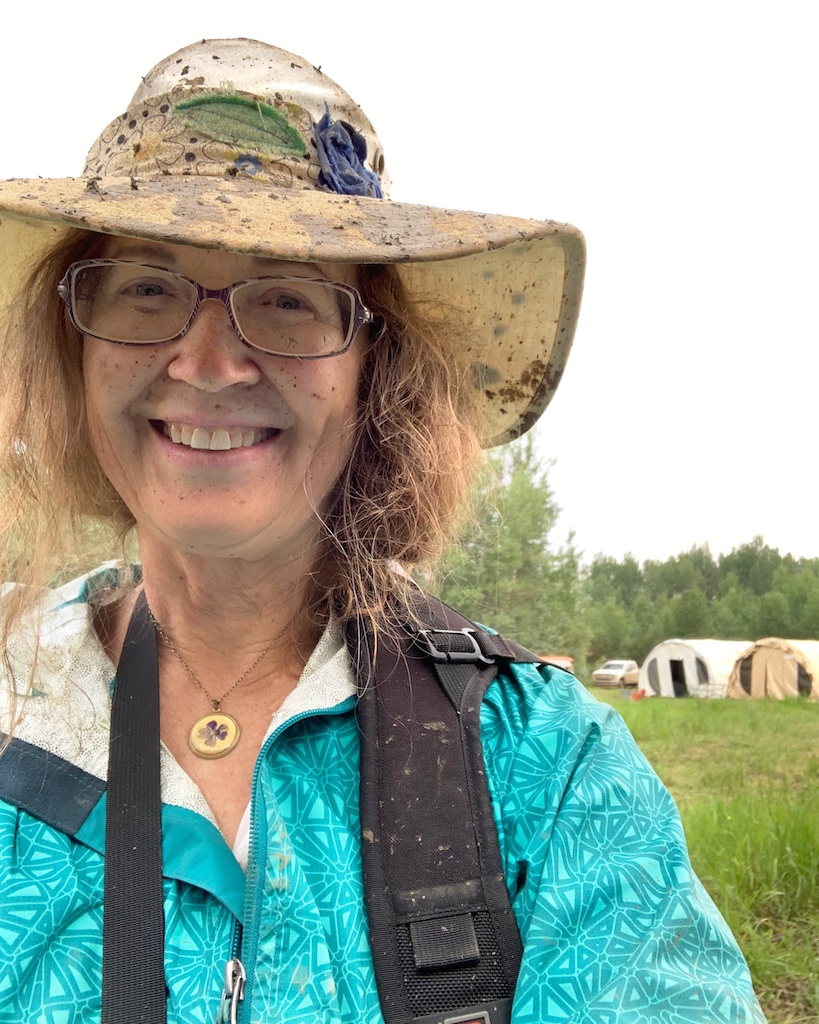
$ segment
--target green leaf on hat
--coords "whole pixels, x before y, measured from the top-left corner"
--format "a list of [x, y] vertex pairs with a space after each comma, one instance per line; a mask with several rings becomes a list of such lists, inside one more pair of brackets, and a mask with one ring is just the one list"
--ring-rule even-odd
[[262, 101], [227, 93], [206, 95], [183, 101], [175, 105], [175, 113], [185, 126], [198, 131], [217, 141], [226, 143], [245, 149], [254, 149], [262, 152], [301, 155], [306, 152], [306, 145], [301, 135], [278, 110]]

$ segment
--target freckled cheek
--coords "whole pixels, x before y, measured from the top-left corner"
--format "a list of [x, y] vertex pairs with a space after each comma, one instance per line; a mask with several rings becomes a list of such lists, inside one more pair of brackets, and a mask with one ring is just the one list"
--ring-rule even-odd
[[112, 417], [106, 414], [106, 399], [97, 392], [92, 395], [87, 395], [86, 408], [86, 417], [88, 433], [91, 447], [99, 460], [104, 463], [107, 455], [115, 449], [115, 442], [112, 433]]
[[118, 461], [127, 454], [132, 454], [133, 440], [126, 436], [128, 432], [123, 419], [131, 398], [138, 391], [144, 359], [130, 358], [128, 353], [102, 343], [87, 343], [84, 350], [83, 368], [87, 425], [91, 447], [104, 467], [113, 458]]
[[127, 401], [142, 382], [151, 380], [153, 376], [153, 366], [159, 355], [155, 349], [128, 349], [97, 341], [93, 344], [86, 343], [83, 362], [83, 370], [86, 392], [90, 400], [96, 395], [109, 401]]
[[357, 362], [341, 367], [333, 365], [333, 361], [329, 360], [325, 363], [298, 364], [282, 369], [275, 383], [285, 395], [298, 395], [298, 401], [307, 403], [314, 410], [338, 423], [355, 417], [357, 406], [359, 367]]

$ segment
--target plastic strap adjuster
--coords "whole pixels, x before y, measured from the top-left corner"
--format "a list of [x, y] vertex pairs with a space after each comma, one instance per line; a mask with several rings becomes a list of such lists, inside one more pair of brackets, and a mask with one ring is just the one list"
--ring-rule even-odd
[[[458, 630], [434, 629], [424, 629], [419, 631], [418, 636], [419, 641], [423, 641], [426, 646], [427, 651], [434, 660], [447, 663], [470, 662], [485, 665], [493, 665], [494, 661], [484, 655], [476, 637], [474, 629], [465, 628]], [[439, 646], [432, 637], [457, 637], [461, 640], [465, 639], [469, 641], [469, 650], [456, 650]]]

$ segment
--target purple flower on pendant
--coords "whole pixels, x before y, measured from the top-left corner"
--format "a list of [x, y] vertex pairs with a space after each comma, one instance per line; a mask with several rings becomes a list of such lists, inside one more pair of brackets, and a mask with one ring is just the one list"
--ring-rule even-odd
[[363, 135], [345, 121], [332, 121], [327, 106], [324, 115], [315, 126], [315, 135], [321, 171], [318, 177], [318, 184], [326, 190], [343, 195], [371, 196], [378, 199], [383, 197], [378, 176], [364, 165], [367, 155], [367, 144]]
[[226, 740], [228, 735], [228, 727], [225, 723], [220, 724], [215, 720], [211, 720], [203, 727], [198, 730], [198, 738], [203, 740], [206, 746], [213, 747], [217, 742]]

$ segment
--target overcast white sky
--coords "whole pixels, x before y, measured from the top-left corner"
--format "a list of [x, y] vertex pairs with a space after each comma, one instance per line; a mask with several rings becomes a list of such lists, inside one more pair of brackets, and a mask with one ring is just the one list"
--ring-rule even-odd
[[819, 203], [818, 60], [809, 2], [719, 0], [664, 3], [659, 0], [504, 0], [480, 14], [480, 4], [458, 0], [369, 3], [230, 4], [202, 1], [164, 4], [69, 4], [44, 10], [23, 3], [3, 12], [0, 93], [4, 98], [0, 178], [78, 175], [87, 149], [108, 121], [123, 110], [145, 72], [165, 55], [201, 37], [253, 36], [297, 53], [323, 68], [362, 104], [384, 143], [395, 199], [571, 222], [585, 231], [589, 252], [586, 292], [575, 347], [559, 391], [535, 432], [540, 453], [557, 461], [550, 478], [562, 507], [561, 532], [572, 529], [586, 554], [664, 558], [702, 542], [725, 552], [761, 533], [769, 544], [799, 556], [819, 556], [817, 443], [819, 372], [817, 309]]

